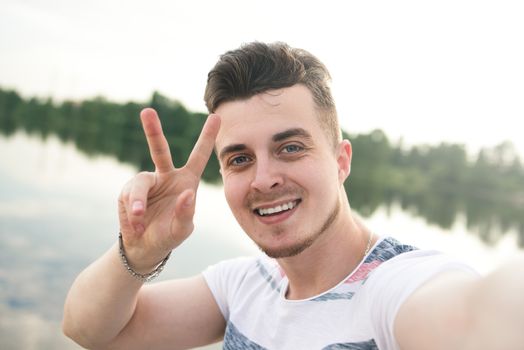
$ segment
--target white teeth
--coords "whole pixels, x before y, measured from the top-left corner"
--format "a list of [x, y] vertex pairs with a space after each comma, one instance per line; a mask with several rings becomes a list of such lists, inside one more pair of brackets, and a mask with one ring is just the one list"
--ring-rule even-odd
[[256, 210], [258, 214], [262, 216], [267, 215], [273, 214], [292, 209], [296, 206], [296, 202], [292, 201], [285, 204], [276, 206], [277, 207], [258, 209]]

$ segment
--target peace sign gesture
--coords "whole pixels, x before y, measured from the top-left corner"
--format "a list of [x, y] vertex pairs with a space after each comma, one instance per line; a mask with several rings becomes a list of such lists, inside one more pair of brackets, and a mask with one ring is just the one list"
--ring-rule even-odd
[[203, 172], [213, 150], [214, 144], [220, 125], [220, 118], [216, 115], [209, 116], [193, 149], [186, 164], [180, 168], [175, 168], [171, 156], [168, 143], [163, 133], [159, 118], [155, 110], [147, 108], [141, 112], [140, 116], [152, 159], [155, 166], [155, 172], [142, 172], [138, 174], [125, 185], [119, 197], [119, 220], [127, 257], [130, 263], [137, 272], [148, 272], [172, 250], [179, 245], [190, 235], [194, 228], [193, 221], [196, 192]]

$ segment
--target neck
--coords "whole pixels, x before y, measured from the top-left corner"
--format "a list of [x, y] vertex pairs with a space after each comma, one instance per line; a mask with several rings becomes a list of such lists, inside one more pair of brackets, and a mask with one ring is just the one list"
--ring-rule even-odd
[[348, 205], [340, 214], [335, 222], [308, 248], [296, 256], [278, 259], [279, 264], [284, 270], [289, 281], [286, 297], [290, 299], [306, 299], [326, 291], [337, 285], [346, 277], [360, 264], [372, 233], [364, 227], [360, 219], [353, 215]]

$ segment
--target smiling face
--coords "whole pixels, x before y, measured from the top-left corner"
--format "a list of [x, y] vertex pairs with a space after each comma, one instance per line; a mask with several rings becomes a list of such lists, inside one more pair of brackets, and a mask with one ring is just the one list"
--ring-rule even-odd
[[290, 87], [258, 94], [248, 99], [223, 103], [215, 112], [221, 116], [222, 121], [216, 144], [216, 148], [220, 162], [226, 198], [235, 217], [244, 230], [267, 255], [278, 258], [296, 255], [313, 244], [325, 233], [336, 229], [344, 193], [342, 184], [349, 172], [351, 149], [347, 141], [343, 141], [335, 149], [318, 121], [318, 113], [309, 90], [301, 84]]

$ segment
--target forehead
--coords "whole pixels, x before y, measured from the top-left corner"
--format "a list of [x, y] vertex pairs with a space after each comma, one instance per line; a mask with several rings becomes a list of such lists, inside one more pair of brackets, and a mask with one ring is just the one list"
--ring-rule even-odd
[[216, 112], [221, 118], [221, 127], [215, 144], [218, 150], [227, 145], [241, 142], [246, 144], [260, 140], [268, 140], [274, 135], [287, 129], [300, 128], [307, 130], [313, 137], [322, 134], [317, 111], [310, 91], [304, 85], [296, 85], [291, 87], [265, 92], [244, 100], [233, 101], [224, 103], [217, 108]]

